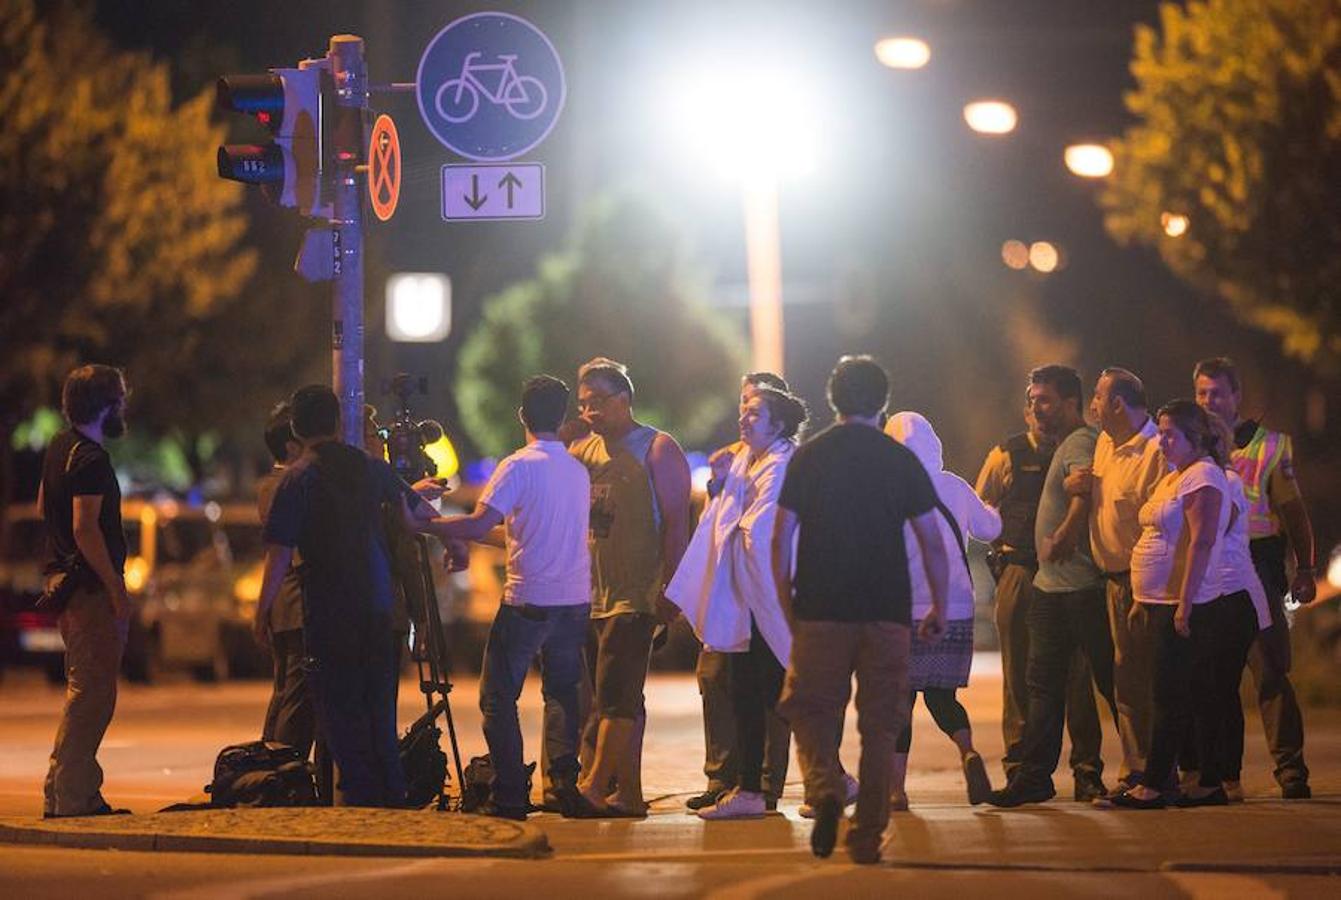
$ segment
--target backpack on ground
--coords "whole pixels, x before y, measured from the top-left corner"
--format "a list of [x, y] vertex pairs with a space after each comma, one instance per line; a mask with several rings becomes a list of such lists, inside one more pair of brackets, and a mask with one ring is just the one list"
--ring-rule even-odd
[[[463, 773], [461, 812], [474, 812], [491, 799], [491, 786], [494, 774], [494, 769], [489, 754], [472, 758]], [[536, 762], [530, 762], [524, 769], [526, 779], [525, 792], [529, 798], [532, 786], [532, 777], [536, 767]]]
[[410, 808], [423, 808], [436, 799], [444, 789], [447, 778], [447, 757], [440, 747], [441, 729], [429, 724], [423, 727], [410, 729], [401, 738], [399, 744], [400, 758], [406, 781], [407, 790], [406, 803]]
[[277, 742], [253, 741], [226, 747], [220, 752], [215, 763], [212, 783], [204, 789], [210, 796], [211, 806], [217, 808], [246, 807], [284, 807], [317, 805], [313, 767], [293, 746]]

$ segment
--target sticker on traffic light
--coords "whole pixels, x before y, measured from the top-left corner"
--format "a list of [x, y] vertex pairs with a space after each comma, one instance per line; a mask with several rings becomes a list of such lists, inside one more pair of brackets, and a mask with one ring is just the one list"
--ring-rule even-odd
[[397, 129], [390, 115], [378, 115], [373, 127], [369, 146], [367, 182], [372, 209], [378, 220], [385, 222], [393, 216], [397, 207], [400, 192], [402, 168], [400, 147]]

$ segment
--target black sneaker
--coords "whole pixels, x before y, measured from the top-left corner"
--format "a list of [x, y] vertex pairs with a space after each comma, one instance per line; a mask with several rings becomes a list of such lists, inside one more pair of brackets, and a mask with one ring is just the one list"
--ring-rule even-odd
[[838, 823], [842, 813], [842, 806], [835, 798], [827, 797], [814, 804], [814, 822], [811, 834], [811, 848], [814, 855], [819, 858], [826, 858], [831, 855], [836, 843]]
[[1074, 789], [1074, 800], [1083, 803], [1091, 803], [1097, 799], [1103, 798], [1108, 795], [1108, 791], [1101, 778], [1097, 773], [1089, 770], [1075, 772]]
[[1055, 790], [1051, 783], [1029, 783], [1021, 778], [1017, 778], [1002, 789], [992, 791], [987, 797], [987, 803], [1000, 808], [1013, 808], [1030, 803], [1042, 803], [1052, 799], [1055, 795]]
[[1308, 783], [1302, 780], [1296, 780], [1285, 783], [1282, 787], [1282, 798], [1288, 800], [1311, 799], [1311, 789]]
[[766, 811], [771, 812], [776, 812], [780, 798], [770, 795], [766, 795], [765, 802]]
[[697, 811], [704, 808], [715, 805], [718, 799], [727, 792], [727, 789], [714, 789], [710, 788], [702, 793], [686, 800], [685, 805], [690, 811]]
[[1208, 793], [1201, 796], [1197, 796], [1189, 792], [1185, 792], [1178, 798], [1172, 801], [1171, 805], [1181, 808], [1193, 808], [1205, 806], [1226, 806], [1230, 802], [1223, 787], [1217, 787]]

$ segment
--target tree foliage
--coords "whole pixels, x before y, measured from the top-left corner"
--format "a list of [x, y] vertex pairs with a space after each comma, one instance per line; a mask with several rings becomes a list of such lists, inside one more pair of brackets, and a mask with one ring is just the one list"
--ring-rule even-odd
[[690, 446], [706, 441], [733, 410], [744, 358], [738, 334], [699, 305], [686, 251], [673, 226], [643, 200], [623, 196], [606, 198], [592, 207], [569, 250], [542, 259], [535, 277], [512, 286], [485, 301], [481, 322], [462, 347], [456, 392], [464, 426], [482, 452], [499, 456], [516, 448], [520, 435], [516, 412], [521, 382], [529, 375], [548, 371], [572, 383], [578, 365], [599, 354], [628, 363], [637, 390], [636, 413], [640, 420], [663, 428]]
[[[1324, 369], [1341, 364], [1341, 0], [1207, 0], [1161, 5], [1159, 27], [1138, 26], [1131, 69], [1138, 86], [1125, 100], [1137, 121], [1115, 145], [1116, 173], [1102, 198], [1108, 229], [1116, 238], [1154, 246], [1171, 269], [1194, 286], [1223, 297], [1243, 320], [1280, 335], [1287, 351]], [[1166, 213], [1187, 216], [1190, 228], [1179, 238], [1166, 235], [1160, 218]]]

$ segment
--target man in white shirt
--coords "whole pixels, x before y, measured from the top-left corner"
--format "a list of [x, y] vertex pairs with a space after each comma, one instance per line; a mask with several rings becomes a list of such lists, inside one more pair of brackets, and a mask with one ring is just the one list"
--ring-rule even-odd
[[[479, 812], [524, 821], [529, 810], [517, 703], [530, 663], [539, 653], [544, 695], [562, 714], [566, 748], [579, 745], [579, 690], [590, 608], [591, 570], [588, 542], [590, 483], [586, 468], [571, 456], [556, 434], [567, 407], [570, 389], [559, 379], [542, 374], [526, 380], [519, 416], [526, 430], [526, 445], [502, 461], [492, 475], [471, 515], [435, 519], [426, 529], [445, 542], [480, 541], [495, 527], [506, 522], [507, 573], [502, 602], [488, 637], [480, 687], [480, 705], [493, 769], [492, 798]], [[547, 760], [547, 768], [575, 782], [579, 763], [570, 753], [565, 759]]]
[[1130, 578], [1131, 556], [1142, 530], [1137, 516], [1168, 468], [1158, 444], [1157, 429], [1147, 410], [1146, 392], [1140, 378], [1126, 369], [1111, 367], [1101, 372], [1091, 402], [1091, 412], [1101, 427], [1092, 468], [1074, 473], [1067, 481], [1068, 492], [1090, 495], [1089, 528], [1093, 558], [1105, 577], [1109, 620], [1114, 646], [1114, 691], [1118, 714], [1116, 723], [1123, 752], [1119, 790], [1140, 780], [1149, 748], [1153, 711], [1153, 640], [1147, 632], [1147, 613], [1133, 601]]

